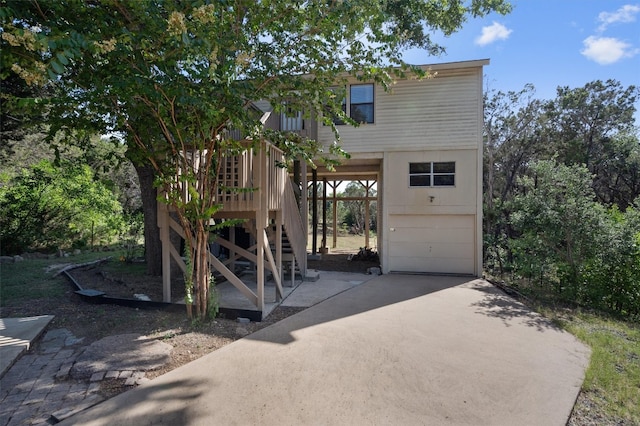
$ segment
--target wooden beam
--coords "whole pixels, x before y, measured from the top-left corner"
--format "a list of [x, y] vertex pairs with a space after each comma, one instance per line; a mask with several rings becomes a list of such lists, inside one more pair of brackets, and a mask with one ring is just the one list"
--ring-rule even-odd
[[318, 222], [317, 213], [317, 170], [313, 168], [312, 173], [312, 253], [314, 256], [317, 252], [317, 226]]
[[327, 181], [326, 176], [323, 180], [323, 195], [322, 212], [323, 216], [322, 231], [322, 249], [325, 250], [327, 249], [327, 191]]
[[169, 246], [171, 246], [170, 238], [169, 213], [166, 205], [160, 202], [159, 202], [157, 207], [158, 221], [158, 225], [160, 229], [160, 237], [162, 248], [162, 269], [163, 291], [163, 302], [167, 303], [171, 303], [171, 269], [170, 260], [171, 258]]
[[[256, 264], [256, 255], [220, 237], [218, 237], [215, 242], [235, 253], [237, 253], [236, 258], [243, 257], [252, 262]], [[250, 246], [249, 250], [255, 249], [255, 245], [251, 247]]]
[[332, 187], [332, 213], [333, 231], [333, 235], [332, 248], [337, 248], [337, 200], [338, 200], [336, 191], [338, 186], [342, 184], [342, 180], [337, 182], [335, 180], [328, 184]]
[[[264, 311], [264, 280], [265, 276], [264, 271], [264, 249], [266, 233], [262, 232], [257, 232], [257, 244], [256, 255], [257, 259], [256, 264], [257, 299], [257, 306], [260, 311]], [[261, 223], [262, 213], [263, 212], [257, 211], [256, 214], [257, 223]]]
[[218, 259], [209, 252], [209, 261], [212, 266], [217, 270], [233, 285], [245, 295], [250, 302], [260, 309], [260, 306], [258, 302], [258, 296], [248, 287], [230, 270]]
[[284, 278], [283, 274], [282, 261], [282, 252], [283, 226], [284, 228], [283, 210], [281, 209], [276, 212], [276, 233], [275, 237], [276, 259], [275, 258], [276, 267], [279, 272], [279, 275], [281, 282]]
[[266, 231], [262, 231], [264, 232], [263, 240], [264, 248], [264, 252], [266, 256], [268, 264], [271, 268], [273, 278], [276, 285], [276, 301], [280, 301], [283, 297], [283, 291], [281, 279], [280, 275], [280, 271], [276, 267], [275, 261], [271, 252], [267, 236]]

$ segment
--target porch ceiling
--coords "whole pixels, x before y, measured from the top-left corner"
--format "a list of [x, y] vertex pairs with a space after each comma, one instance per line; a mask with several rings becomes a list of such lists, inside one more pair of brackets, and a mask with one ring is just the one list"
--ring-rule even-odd
[[[319, 179], [326, 178], [329, 180], [378, 180], [381, 167], [381, 159], [351, 159], [345, 161], [340, 165], [335, 167], [335, 171], [330, 171], [324, 166], [319, 165], [317, 169], [317, 175]], [[308, 179], [311, 180], [312, 174], [312, 170], [308, 167], [307, 172]]]

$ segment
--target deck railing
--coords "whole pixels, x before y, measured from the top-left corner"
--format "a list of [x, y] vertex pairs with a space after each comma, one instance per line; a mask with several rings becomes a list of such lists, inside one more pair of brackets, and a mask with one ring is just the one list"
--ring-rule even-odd
[[263, 140], [255, 149], [252, 143], [247, 142], [246, 149], [242, 152], [223, 156], [218, 185], [218, 203], [222, 204], [224, 212], [255, 211], [262, 207], [272, 211], [280, 209], [287, 172], [283, 166], [284, 160], [282, 150]]
[[293, 183], [289, 178], [289, 182], [285, 186], [283, 203], [284, 219], [284, 227], [294, 255], [297, 260], [302, 276], [306, 276], [306, 245], [307, 239], [305, 229], [296, 199], [293, 187]]

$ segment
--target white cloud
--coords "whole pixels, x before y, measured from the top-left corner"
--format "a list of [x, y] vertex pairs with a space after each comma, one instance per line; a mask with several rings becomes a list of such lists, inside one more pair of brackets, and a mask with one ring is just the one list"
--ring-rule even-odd
[[503, 25], [493, 21], [493, 24], [482, 28], [482, 34], [475, 39], [475, 44], [482, 46], [492, 43], [499, 40], [506, 40], [512, 32], [512, 30], [507, 28]]
[[588, 36], [583, 42], [585, 48], [581, 52], [585, 57], [602, 65], [606, 65], [614, 63], [626, 57], [631, 57], [639, 53], [639, 49], [633, 49], [631, 45], [615, 38], [606, 37]]
[[605, 31], [610, 24], [619, 23], [628, 23], [635, 22], [637, 13], [640, 13], [640, 5], [625, 5], [620, 8], [614, 12], [601, 12], [598, 16], [598, 21], [602, 23], [598, 28], [599, 31]]

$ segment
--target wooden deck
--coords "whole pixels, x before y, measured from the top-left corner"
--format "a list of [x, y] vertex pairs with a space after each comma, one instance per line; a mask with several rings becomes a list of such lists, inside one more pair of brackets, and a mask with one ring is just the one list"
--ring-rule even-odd
[[[228, 240], [219, 236], [215, 242], [229, 251], [227, 259], [220, 259], [210, 254], [210, 266], [217, 271], [241, 293], [261, 313], [265, 309], [265, 278], [269, 273], [275, 283], [277, 301], [283, 297], [283, 259], [282, 244], [284, 231], [294, 254], [283, 258], [296, 264], [304, 277], [306, 270], [306, 234], [292, 185], [286, 170], [282, 151], [264, 140], [256, 146], [247, 140], [246, 149], [223, 156], [219, 179], [217, 202], [223, 207], [210, 219], [216, 223], [229, 219], [243, 219], [243, 227], [251, 236], [251, 243], [243, 248], [234, 240], [235, 232], [230, 232]], [[158, 203], [158, 224], [161, 236], [163, 256], [163, 301], [171, 302], [171, 259], [184, 273], [186, 266], [178, 249], [171, 242], [171, 232], [184, 238], [182, 227], [174, 220], [168, 207], [165, 203]], [[235, 262], [243, 258], [255, 265], [255, 281], [257, 285], [251, 288], [238, 277], [235, 271]]]

